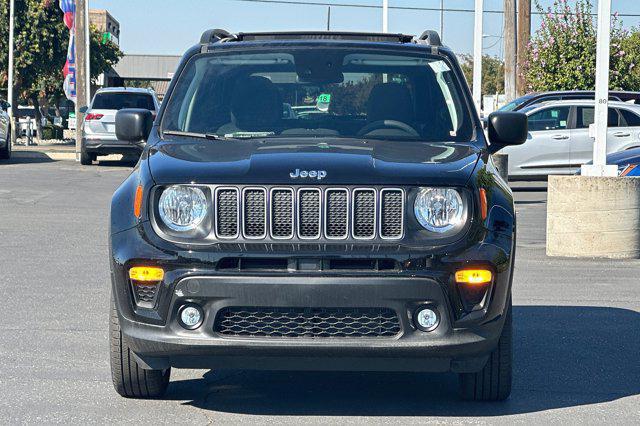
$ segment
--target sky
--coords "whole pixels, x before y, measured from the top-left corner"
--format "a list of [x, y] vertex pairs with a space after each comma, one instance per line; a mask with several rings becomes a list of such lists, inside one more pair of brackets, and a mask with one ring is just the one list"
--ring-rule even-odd
[[[121, 25], [120, 46], [124, 53], [181, 55], [187, 48], [197, 43], [202, 32], [210, 28], [224, 28], [231, 32], [303, 30], [325, 30], [327, 21], [327, 7], [312, 5], [286, 5], [246, 2], [234, 0], [88, 0], [91, 8], [108, 10]], [[333, 6], [331, 10], [331, 29], [347, 31], [382, 31], [382, 10]], [[473, 46], [473, 13], [451, 11], [444, 14], [443, 42], [457, 53], [471, 53]], [[426, 29], [440, 30], [440, 11], [421, 11], [389, 10], [389, 31], [410, 34], [419, 34]], [[486, 12], [493, 10], [502, 10], [504, 0], [484, 0], [484, 53], [502, 57], [503, 14]], [[612, 9], [621, 13], [640, 14], [640, 0], [612, 0]], [[427, 7], [440, 8], [440, 0], [389, 0], [390, 6]], [[314, 0], [322, 3], [374, 5], [381, 5], [383, 0]], [[444, 0], [444, 8], [473, 9], [475, 0]], [[640, 17], [622, 17], [624, 27], [640, 26]], [[532, 19], [532, 30], [535, 31], [539, 24], [539, 17], [534, 15]], [[543, 6], [548, 6], [554, 0], [539, 0]]]

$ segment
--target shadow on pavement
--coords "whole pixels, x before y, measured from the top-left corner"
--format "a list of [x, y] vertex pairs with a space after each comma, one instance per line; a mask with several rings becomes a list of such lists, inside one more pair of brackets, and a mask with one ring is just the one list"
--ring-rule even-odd
[[8, 164], [23, 164], [46, 163], [51, 163], [58, 161], [52, 159], [48, 156], [42, 153], [35, 151], [31, 151], [26, 154], [21, 151], [14, 151], [10, 159], [8, 160], [0, 160], [0, 166]]
[[291, 372], [245, 371], [208, 372], [200, 379], [171, 382], [167, 399], [190, 400], [187, 404], [210, 410], [234, 413], [269, 415], [359, 416], [493, 416], [532, 412], [606, 402], [640, 393], [640, 314], [631, 310], [601, 307], [551, 306], [515, 306], [514, 311], [514, 389], [510, 399], [502, 403], [480, 403], [462, 402], [457, 397], [457, 378], [454, 374], [393, 373]]

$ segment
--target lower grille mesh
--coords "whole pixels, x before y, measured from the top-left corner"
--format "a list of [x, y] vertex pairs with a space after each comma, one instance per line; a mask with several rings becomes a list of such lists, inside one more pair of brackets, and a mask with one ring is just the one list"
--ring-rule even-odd
[[155, 297], [158, 285], [157, 284], [147, 285], [140, 283], [136, 282], [133, 286], [135, 290], [136, 302], [139, 304], [153, 304], [155, 300]]
[[398, 316], [392, 309], [386, 308], [291, 308], [269, 307], [229, 307], [223, 309], [219, 312], [214, 325], [215, 331], [222, 335], [238, 337], [312, 338], [367, 338], [394, 337], [400, 333], [401, 328]]

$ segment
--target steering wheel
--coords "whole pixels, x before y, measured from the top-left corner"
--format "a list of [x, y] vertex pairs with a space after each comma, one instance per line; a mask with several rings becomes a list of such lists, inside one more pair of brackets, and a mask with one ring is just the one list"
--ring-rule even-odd
[[384, 129], [389, 128], [401, 130], [410, 135], [416, 137], [420, 136], [418, 132], [411, 126], [403, 122], [395, 120], [379, 120], [368, 124], [359, 131], [357, 135], [360, 136], [364, 136], [376, 130]]

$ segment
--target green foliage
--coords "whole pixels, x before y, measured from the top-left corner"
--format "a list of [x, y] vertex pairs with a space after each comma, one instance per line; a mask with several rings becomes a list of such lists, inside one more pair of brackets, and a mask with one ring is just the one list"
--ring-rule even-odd
[[[69, 32], [63, 22], [63, 14], [55, 0], [22, 0], [15, 2], [15, 39], [14, 54], [16, 94], [24, 99], [45, 98], [54, 98], [62, 95], [63, 76], [62, 69], [66, 60]], [[91, 36], [91, 76], [96, 77], [118, 61], [122, 54], [112, 42], [101, 44], [101, 34], [92, 27]], [[0, 33], [9, 34], [9, 0], [0, 0]], [[0, 69], [6, 70], [8, 66], [8, 37], [0, 37]], [[0, 81], [6, 85], [6, 72], [0, 75]]]
[[[591, 0], [576, 0], [572, 9], [567, 0], [557, 0], [545, 11], [536, 0], [536, 8], [543, 14], [540, 27], [532, 37], [528, 50], [528, 59], [523, 69], [530, 91], [569, 90], [593, 90], [595, 86], [596, 52], [597, 27], [592, 15], [594, 8]], [[640, 36], [637, 30], [630, 32], [623, 29], [615, 14], [611, 24], [610, 88], [624, 90], [640, 90], [640, 72], [635, 69], [640, 57]]]
[[[504, 62], [496, 57], [488, 55], [483, 55], [482, 60], [482, 94], [498, 94], [504, 92]], [[461, 56], [461, 66], [466, 79], [471, 89], [472, 89], [473, 74], [473, 56], [467, 54]]]

